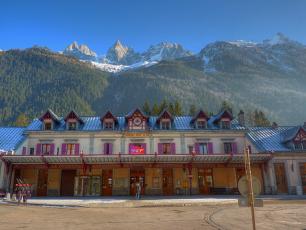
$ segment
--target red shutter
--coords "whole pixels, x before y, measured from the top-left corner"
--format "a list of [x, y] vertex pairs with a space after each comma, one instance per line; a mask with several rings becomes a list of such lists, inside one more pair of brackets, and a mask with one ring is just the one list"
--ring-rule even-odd
[[50, 155], [54, 155], [55, 145], [56, 144], [51, 144], [50, 149]]
[[26, 147], [23, 147], [22, 150], [22, 155], [26, 155]]
[[208, 154], [211, 155], [213, 154], [213, 144], [214, 143], [210, 142], [208, 144]]
[[62, 145], [61, 151], [61, 155], [67, 155], [67, 146], [64, 142]]
[[75, 155], [79, 155], [79, 152], [80, 144], [75, 144]]
[[103, 154], [106, 155], [107, 153], [107, 144], [109, 143], [104, 143], [103, 146]]
[[252, 150], [251, 145], [248, 145], [250, 155], [252, 152]]
[[171, 150], [171, 154], [176, 154], [176, 152], [175, 143], [171, 143], [171, 147], [170, 145]]
[[113, 154], [113, 144], [111, 143], [109, 143], [109, 154]]
[[163, 148], [161, 147], [163, 147], [162, 144], [163, 143], [158, 143], [158, 154], [162, 154], [162, 152]]
[[145, 143], [143, 144], [142, 145], [143, 150], [144, 148], [144, 154], [146, 154], [146, 143]]
[[238, 143], [234, 142], [232, 144], [232, 150], [233, 154], [237, 154], [237, 144]]
[[200, 153], [200, 144], [199, 143], [195, 143], [195, 153], [198, 154]]
[[37, 144], [36, 147], [36, 155], [41, 155], [41, 144]]

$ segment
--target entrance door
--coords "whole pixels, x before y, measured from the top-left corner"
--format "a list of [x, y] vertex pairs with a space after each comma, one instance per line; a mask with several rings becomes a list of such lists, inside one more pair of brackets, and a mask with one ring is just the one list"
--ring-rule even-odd
[[112, 187], [113, 183], [112, 176], [112, 169], [108, 170], [102, 170], [102, 195], [107, 196], [111, 196], [112, 194]]
[[306, 194], [306, 163], [301, 163], [300, 166], [300, 171], [301, 179], [303, 190], [303, 194]]
[[163, 171], [163, 195], [173, 195], [173, 171], [172, 169], [168, 169], [164, 168]]
[[44, 169], [40, 169], [38, 170], [38, 174], [37, 191], [37, 196], [47, 196], [47, 190], [48, 174], [48, 170]]
[[73, 196], [74, 194], [74, 183], [76, 174], [76, 170], [62, 170], [61, 179], [61, 195], [64, 196]]
[[213, 182], [212, 169], [199, 169], [198, 171], [198, 175], [199, 193], [202, 194], [211, 194], [212, 192], [213, 186]]
[[287, 181], [286, 176], [284, 163], [276, 163], [275, 165], [274, 163], [275, 175], [276, 179], [277, 191], [279, 193], [288, 193]]
[[143, 169], [131, 169], [130, 174], [130, 195], [135, 196], [136, 194], [137, 189], [136, 187], [136, 183], [140, 183], [141, 187], [141, 195], [144, 195], [145, 185], [145, 170]]

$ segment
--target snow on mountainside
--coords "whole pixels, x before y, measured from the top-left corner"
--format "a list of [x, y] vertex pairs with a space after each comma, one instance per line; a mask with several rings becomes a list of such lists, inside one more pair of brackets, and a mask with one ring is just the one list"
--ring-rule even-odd
[[90, 61], [96, 61], [97, 59], [97, 54], [93, 51], [86, 45], [85, 44], [79, 45], [78, 44], [75, 40], [74, 42], [67, 47], [63, 52], [63, 54], [73, 56], [81, 60]]
[[171, 60], [184, 57], [191, 56], [192, 54], [191, 52], [184, 49], [180, 44], [167, 42], [162, 42], [158, 44], [150, 46], [148, 50], [142, 54], [144, 60], [147, 61], [156, 61], [167, 60]]

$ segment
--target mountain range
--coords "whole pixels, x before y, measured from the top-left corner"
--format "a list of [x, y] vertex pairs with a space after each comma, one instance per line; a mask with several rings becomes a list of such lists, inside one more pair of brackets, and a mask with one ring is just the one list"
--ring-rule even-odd
[[247, 112], [257, 109], [264, 111], [270, 120], [283, 124], [302, 124], [306, 118], [306, 49], [305, 45], [291, 39], [280, 33], [271, 38], [258, 43], [240, 40], [236, 41], [218, 41], [208, 44], [196, 53], [192, 53], [179, 44], [167, 42], [163, 42], [150, 46], [145, 52], [138, 52], [119, 41], [115, 42], [104, 55], [92, 50], [86, 45], [78, 45], [75, 41], [60, 53], [43, 48], [36, 47], [23, 50], [9, 50], [0, 52], [0, 123], [7, 124], [15, 120], [18, 114], [25, 112], [28, 117], [36, 117], [49, 106], [58, 113], [63, 114], [72, 108], [82, 114], [95, 114], [100, 115], [109, 109], [116, 114], [124, 114], [147, 101], [152, 105], [165, 99], [169, 101], [180, 100], [186, 113], [192, 103], [208, 112], [216, 112], [224, 100], [231, 104], [235, 114], [241, 109]]

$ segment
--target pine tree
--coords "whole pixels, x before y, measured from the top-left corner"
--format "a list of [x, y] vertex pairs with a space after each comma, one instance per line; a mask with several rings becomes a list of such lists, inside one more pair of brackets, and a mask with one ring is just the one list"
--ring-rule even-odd
[[168, 103], [166, 99], [164, 99], [160, 105], [159, 110], [160, 108], [160, 112], [158, 113], [160, 113], [164, 110], [168, 109]]
[[169, 104], [168, 110], [173, 116], [177, 115], [175, 113], [175, 107], [173, 103], [171, 101]]
[[22, 126], [24, 127], [28, 125], [29, 121], [28, 117], [23, 113], [21, 113], [17, 118], [15, 122], [14, 123], [15, 126]]
[[151, 111], [151, 115], [157, 116], [158, 114], [159, 116], [159, 107], [157, 103], [154, 103], [154, 104]]
[[266, 116], [263, 111], [259, 110], [258, 112], [257, 108], [254, 112], [254, 125], [256, 126], [260, 126], [264, 127], [272, 125], [271, 124], [271, 123]]
[[227, 101], [223, 101], [221, 105], [221, 111], [224, 110], [226, 110], [230, 112], [231, 113], [233, 113], [232, 105], [228, 102]]
[[182, 107], [179, 101], [175, 101], [174, 108], [175, 116], [181, 116], [183, 112], [182, 111]]
[[195, 116], [196, 114], [196, 110], [197, 110], [195, 105], [193, 103], [191, 106], [190, 104], [189, 113], [190, 116]]
[[151, 111], [150, 106], [148, 101], [145, 101], [144, 105], [143, 105], [142, 109], [144, 113], [150, 116], [151, 115]]

